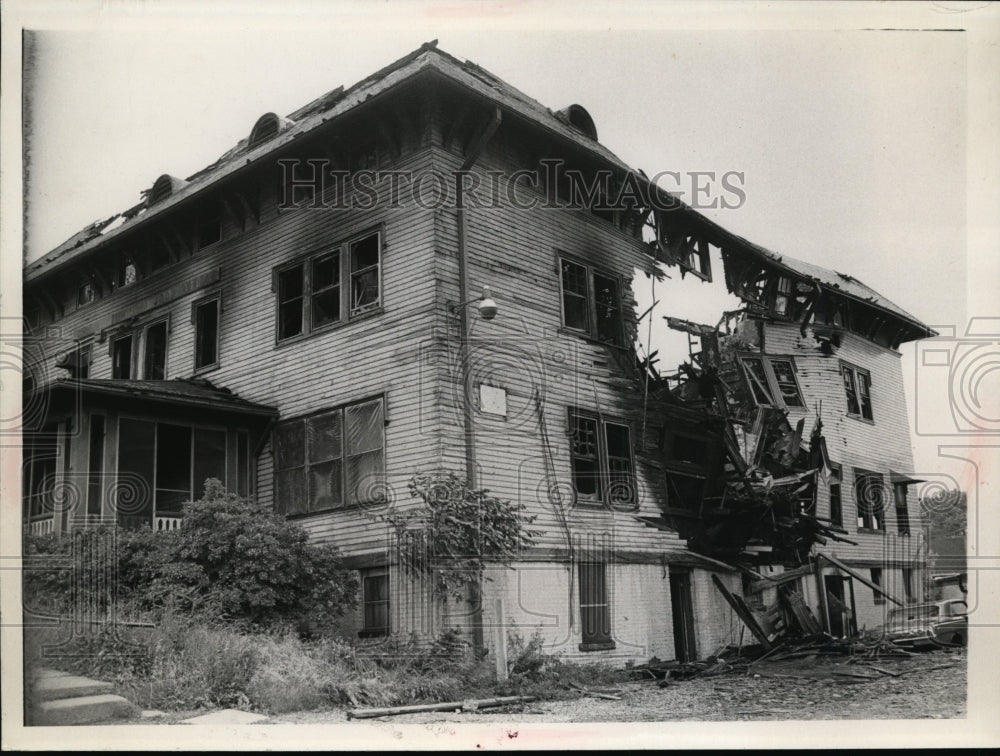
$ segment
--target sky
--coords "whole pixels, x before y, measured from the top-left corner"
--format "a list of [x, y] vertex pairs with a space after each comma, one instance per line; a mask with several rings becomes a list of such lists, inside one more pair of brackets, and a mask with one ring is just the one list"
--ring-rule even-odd
[[[866, 27], [938, 28], [961, 25], [952, 15], [888, 18], [820, 13], [788, 16], [789, 4], [759, 17], [710, 15], [674, 4], [583, 5], [573, 12], [543, 11], [533, 3], [306, 4], [309, 14], [279, 13], [277, 4], [258, 4], [255, 17], [219, 2], [196, 5], [109, 2], [74, 26], [53, 15], [40, 18], [25, 71], [25, 258], [34, 259], [93, 221], [131, 207], [163, 172], [184, 177], [204, 167], [246, 135], [262, 112], [287, 113], [337, 85], [349, 85], [432, 39], [456, 57], [471, 59], [554, 110], [578, 102], [590, 111], [603, 144], [646, 174], [676, 170], [686, 177], [674, 189], [691, 202], [690, 171], [738, 172], [746, 198], [738, 209], [705, 208], [701, 211], [730, 230], [772, 250], [854, 275], [929, 325], [966, 326], [969, 283], [977, 262], [967, 246], [969, 34], [961, 31], [877, 31]], [[720, 285], [695, 285], [655, 310], [711, 323], [732, 301]], [[910, 344], [902, 349], [911, 413], [919, 412], [914, 394], [916, 351]], [[917, 438], [917, 470], [939, 463], [935, 441]], [[675, 355], [679, 341], [659, 326], [652, 343]]]

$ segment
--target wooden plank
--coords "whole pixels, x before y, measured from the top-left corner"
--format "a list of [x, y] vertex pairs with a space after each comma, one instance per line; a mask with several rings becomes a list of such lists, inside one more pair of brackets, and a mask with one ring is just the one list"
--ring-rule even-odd
[[746, 608], [737, 601], [735, 596], [724, 586], [716, 574], [712, 574], [712, 580], [716, 587], [751, 632], [766, 650], [771, 650], [772, 644], [768, 639], [766, 634]]
[[383, 708], [373, 708], [348, 710], [347, 715], [349, 719], [357, 719], [399, 715], [424, 712], [445, 711], [468, 708], [486, 708], [524, 702], [530, 702], [537, 699], [533, 696], [510, 696], [504, 697], [432, 704], [403, 706]]
[[834, 557], [818, 552], [817, 556], [822, 557], [835, 566], [852, 577], [856, 579], [894, 603], [900, 606], [905, 604], [856, 571], [852, 569]]

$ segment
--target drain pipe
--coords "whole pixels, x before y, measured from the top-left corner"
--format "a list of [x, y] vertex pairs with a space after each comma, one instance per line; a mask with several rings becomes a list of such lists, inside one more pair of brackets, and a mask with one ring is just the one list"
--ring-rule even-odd
[[[484, 127], [462, 164], [456, 177], [456, 214], [460, 297], [459, 302], [466, 301], [468, 294], [468, 258], [464, 204], [464, 176], [479, 159], [500, 125], [502, 117], [499, 107], [495, 107], [491, 119]], [[460, 343], [460, 361], [462, 376], [462, 405], [465, 446], [466, 478], [471, 489], [476, 489], [478, 482], [475, 448], [474, 421], [471, 403], [471, 371], [469, 363], [469, 343], [470, 330], [469, 307], [461, 307], [459, 313], [461, 334]], [[484, 644], [481, 598], [481, 586], [477, 581], [470, 584], [469, 600], [473, 610], [473, 643], [475, 648], [482, 649]]]

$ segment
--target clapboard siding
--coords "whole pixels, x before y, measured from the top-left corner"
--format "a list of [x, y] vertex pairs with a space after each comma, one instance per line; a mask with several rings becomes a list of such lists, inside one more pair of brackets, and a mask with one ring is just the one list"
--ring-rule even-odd
[[[765, 329], [765, 350], [770, 355], [791, 355], [807, 408], [790, 410], [789, 419], [793, 424], [804, 417], [807, 436], [817, 416], [821, 419], [831, 460], [844, 466], [841, 492], [844, 526], [850, 539], [858, 542], [858, 546], [840, 543], [831, 543], [819, 549], [858, 564], [877, 564], [882, 560], [912, 561], [920, 558], [921, 513], [914, 490], [907, 493], [911, 536], [899, 536], [889, 471], [909, 475], [913, 473], [913, 461], [899, 353], [849, 333], [843, 334], [841, 345], [833, 356], [823, 356], [812, 337], [803, 337], [797, 324], [769, 323]], [[857, 532], [857, 506], [854, 493], [854, 472], [857, 468], [882, 473], [885, 483], [885, 533]], [[842, 361], [870, 371], [873, 423], [848, 415], [846, 395], [840, 369]], [[829, 517], [829, 487], [821, 483], [819, 487], [818, 515]]]

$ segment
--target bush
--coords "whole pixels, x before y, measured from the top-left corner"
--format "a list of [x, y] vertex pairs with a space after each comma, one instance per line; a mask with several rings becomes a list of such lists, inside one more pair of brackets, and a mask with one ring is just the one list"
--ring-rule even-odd
[[[151, 529], [128, 531], [105, 526], [83, 534], [95, 544], [111, 544], [101, 556], [110, 562], [103, 567], [116, 570], [116, 586], [120, 616], [146, 612], [157, 618], [168, 615], [196, 617], [211, 624], [221, 622], [246, 628], [298, 627], [309, 624], [314, 628], [331, 627], [356, 601], [359, 584], [356, 572], [343, 570], [336, 547], [309, 543], [307, 532], [261, 504], [226, 493], [219, 481], [209, 479], [201, 500], [184, 504], [184, 526], [176, 531], [154, 533]], [[27, 536], [24, 553], [59, 566], [25, 571], [25, 594], [29, 606], [40, 612], [67, 614], [75, 601], [106, 609], [107, 596], [101, 593], [100, 581], [73, 581], [74, 537]]]

